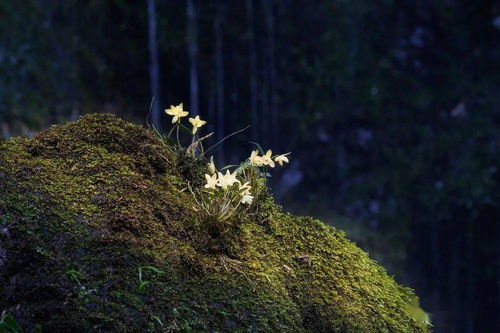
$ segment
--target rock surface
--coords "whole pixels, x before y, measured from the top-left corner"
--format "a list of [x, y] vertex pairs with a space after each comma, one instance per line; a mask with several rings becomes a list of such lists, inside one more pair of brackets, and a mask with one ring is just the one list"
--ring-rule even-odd
[[0, 142], [0, 310], [12, 314], [24, 331], [59, 332], [256, 331], [289, 332], [427, 332], [428, 326], [412, 317], [409, 306], [416, 301], [412, 291], [395, 283], [391, 277], [341, 232], [314, 219], [286, 214], [266, 195], [259, 198], [257, 214], [235, 216], [229, 234], [221, 235], [206, 229], [197, 218], [193, 197], [186, 186], [201, 186], [206, 162], [186, 157], [169, 149], [159, 137], [144, 128], [105, 114], [84, 116], [78, 121], [39, 132], [33, 139], [15, 138]]

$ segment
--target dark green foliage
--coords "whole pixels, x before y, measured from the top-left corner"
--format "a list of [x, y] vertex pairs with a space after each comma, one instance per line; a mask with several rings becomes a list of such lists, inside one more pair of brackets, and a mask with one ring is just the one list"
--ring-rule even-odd
[[234, 232], [242, 237], [225, 243], [231, 251], [208, 250], [199, 244], [222, 244], [218, 234], [211, 234], [197, 223], [197, 216], [192, 208], [195, 203], [186, 186], [202, 173], [185, 173], [182, 168], [190, 158], [174, 153], [149, 131], [109, 115], [90, 115], [68, 125], [54, 127], [30, 139], [10, 139], [0, 143], [0, 308], [10, 312], [21, 327], [29, 331], [39, 329], [43, 332], [74, 331], [214, 331], [325, 332], [427, 332], [427, 325], [411, 316], [410, 305], [417, 300], [411, 290], [398, 285], [366, 254], [345, 238], [343, 233], [316, 220], [283, 213], [268, 194], [260, 199], [258, 213], [252, 216], [236, 215]]

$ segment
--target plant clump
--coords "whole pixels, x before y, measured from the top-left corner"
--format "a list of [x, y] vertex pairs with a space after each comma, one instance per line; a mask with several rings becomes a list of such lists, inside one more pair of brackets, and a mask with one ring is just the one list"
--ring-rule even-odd
[[[277, 206], [265, 185], [264, 164], [287, 163], [287, 156], [258, 151], [231, 171], [217, 169], [206, 160], [197, 137], [187, 149], [165, 136], [107, 114], [86, 115], [77, 121], [43, 131], [31, 139], [16, 138], [0, 141], [0, 309], [5, 327], [42, 332], [112, 332], [243, 331], [268, 332], [427, 332], [428, 325], [412, 315], [411, 306], [417, 299], [410, 289], [400, 286], [378, 265], [338, 230], [312, 218], [289, 215]], [[228, 210], [210, 211], [211, 207], [202, 208], [211, 200], [230, 202]], [[179, 120], [187, 115], [182, 108], [173, 110], [174, 128], [180, 129]], [[197, 135], [202, 124], [200, 119], [193, 118], [191, 135]]]

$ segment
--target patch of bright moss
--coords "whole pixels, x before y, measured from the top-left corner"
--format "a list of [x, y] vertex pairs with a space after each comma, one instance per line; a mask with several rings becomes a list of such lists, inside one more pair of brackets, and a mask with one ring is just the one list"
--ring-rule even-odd
[[[195, 203], [186, 185], [201, 186], [204, 162], [191, 159], [169, 148], [152, 132], [109, 115], [98, 114], [86, 116], [75, 122], [50, 128], [29, 140], [17, 138], [0, 142], [0, 287], [0, 310], [11, 312], [26, 331], [41, 328], [42, 332], [70, 331], [187, 331], [358, 332], [427, 332], [426, 325], [412, 316], [409, 306], [417, 301], [411, 290], [397, 285], [386, 272], [337, 230], [311, 218], [293, 216], [282, 212], [268, 194], [259, 198], [259, 213], [251, 216], [236, 216], [232, 221], [235, 230], [222, 238], [215, 236], [197, 220], [193, 207]], [[138, 268], [142, 266], [153, 266], [166, 273], [143, 272], [139, 281]]]

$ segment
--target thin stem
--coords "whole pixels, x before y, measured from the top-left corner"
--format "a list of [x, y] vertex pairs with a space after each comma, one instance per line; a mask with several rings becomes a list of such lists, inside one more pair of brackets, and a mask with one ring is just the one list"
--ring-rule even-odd
[[171, 128], [167, 136], [168, 139], [170, 139], [170, 137], [175, 128], [175, 126]]
[[180, 127], [177, 123], [176, 132], [176, 134], [177, 142], [180, 149], [181, 147], [179, 136], [179, 129]]
[[250, 126], [246, 126], [246, 127], [238, 131], [234, 132], [231, 134], [225, 137], [214, 145], [206, 150], [203, 154], [203, 155], [223, 142], [230, 137], [242, 132], [249, 128], [250, 128]]

